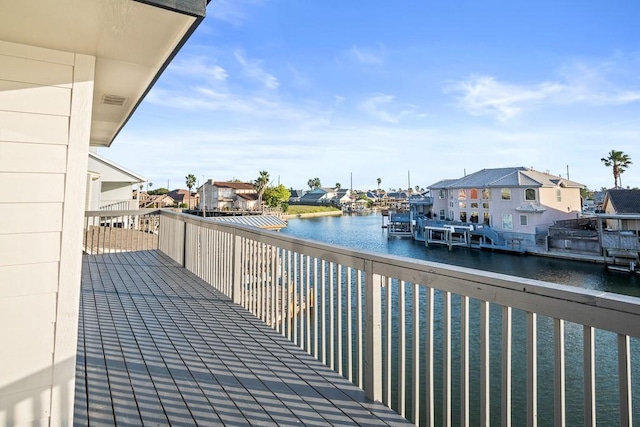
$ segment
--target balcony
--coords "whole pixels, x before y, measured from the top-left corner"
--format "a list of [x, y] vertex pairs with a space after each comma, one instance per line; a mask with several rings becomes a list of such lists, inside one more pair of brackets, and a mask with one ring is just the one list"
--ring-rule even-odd
[[[154, 211], [138, 216], [130, 212], [102, 212], [87, 216], [87, 252], [84, 260], [76, 409], [76, 419], [118, 424], [148, 422], [184, 424], [202, 423], [347, 424], [402, 423], [387, 407], [418, 425], [596, 425], [632, 425], [633, 416], [638, 417], [638, 361], [631, 356], [637, 354], [640, 334], [640, 299], [450, 266], [341, 248], [238, 225], [217, 223], [184, 214]], [[113, 218], [127, 218], [130, 226], [113, 235]], [[157, 236], [148, 247], [141, 248], [132, 242], [147, 241], [139, 235]]]

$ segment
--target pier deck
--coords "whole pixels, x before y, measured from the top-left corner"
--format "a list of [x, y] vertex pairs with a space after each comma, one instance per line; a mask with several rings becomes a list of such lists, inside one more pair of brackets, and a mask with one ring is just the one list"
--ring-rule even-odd
[[83, 268], [75, 404], [75, 425], [112, 426], [165, 425], [179, 426], [202, 425], [408, 425], [403, 418], [381, 404], [369, 401], [361, 390], [316, 360], [196, 277], [156, 250], [125, 253], [83, 256]]

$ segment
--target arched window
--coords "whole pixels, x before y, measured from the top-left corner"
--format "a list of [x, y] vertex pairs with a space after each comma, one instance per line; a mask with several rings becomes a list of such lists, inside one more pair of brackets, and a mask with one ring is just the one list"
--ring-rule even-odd
[[502, 188], [501, 191], [501, 199], [504, 200], [510, 200], [511, 198], [511, 190], [508, 188]]
[[471, 189], [470, 192], [470, 199], [473, 200], [477, 200], [478, 198], [478, 190], [476, 189]]
[[562, 200], [562, 193], [560, 189], [557, 189], [556, 192], [556, 196], [557, 202], [561, 202]]
[[536, 196], [535, 189], [531, 188], [527, 188], [526, 190], [525, 188], [525, 200], [528, 201], [534, 201], [536, 200]]

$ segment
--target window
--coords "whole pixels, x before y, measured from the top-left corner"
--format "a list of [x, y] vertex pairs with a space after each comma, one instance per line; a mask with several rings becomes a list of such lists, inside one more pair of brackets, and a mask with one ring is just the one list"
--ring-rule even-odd
[[461, 200], [466, 200], [466, 190], [464, 189], [459, 189], [458, 192], [458, 199]]
[[556, 196], [557, 202], [561, 202], [562, 200], [562, 193], [560, 189], [557, 189], [556, 192]]
[[491, 226], [490, 222], [490, 216], [489, 212], [484, 212], [484, 217], [483, 215], [484, 223], [485, 225], [490, 226]]
[[525, 191], [525, 200], [528, 201], [535, 201], [536, 199], [535, 189], [531, 188], [527, 188]]
[[472, 209], [478, 209], [478, 202], [471, 202], [471, 204], [470, 205]]
[[451, 210], [449, 212], [449, 217], [448, 219], [452, 220], [455, 216], [454, 217], [454, 212], [455, 211]]
[[459, 209], [466, 209], [467, 205], [466, 207], [467, 203], [465, 202], [459, 202]]
[[527, 226], [528, 224], [528, 219], [527, 215], [520, 215], [520, 225], [523, 226]]
[[441, 199], [446, 199], [447, 197], [447, 190], [443, 189], [440, 189], [438, 192], [438, 198]]
[[441, 209], [439, 215], [440, 219], [445, 219], [446, 213], [445, 214], [445, 209]]
[[470, 216], [470, 222], [476, 224], [479, 222], [479, 215], [477, 211], [473, 211]]
[[482, 204], [482, 208], [485, 209], [489, 209], [489, 203], [487, 202], [483, 202]]
[[490, 200], [491, 198], [491, 189], [488, 189], [486, 188], [482, 190], [482, 199], [486, 200]]
[[467, 213], [465, 211], [461, 211], [459, 217], [461, 222], [466, 222], [467, 220]]
[[478, 198], [478, 190], [476, 189], [471, 189], [470, 192], [470, 199], [475, 200], [479, 199]]
[[503, 214], [502, 219], [502, 229], [505, 230], [513, 230], [513, 221], [512, 214]]
[[511, 200], [511, 190], [508, 188], [502, 188], [501, 191], [501, 199], [504, 200]]

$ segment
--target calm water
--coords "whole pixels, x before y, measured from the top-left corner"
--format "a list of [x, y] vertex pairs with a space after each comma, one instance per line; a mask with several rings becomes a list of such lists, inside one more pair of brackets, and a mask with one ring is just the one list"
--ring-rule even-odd
[[[391, 254], [541, 280], [590, 289], [636, 296], [640, 296], [640, 278], [624, 273], [607, 272], [602, 265], [532, 256], [513, 255], [455, 247], [451, 252], [444, 246], [433, 245], [427, 248], [421, 243], [407, 239], [387, 239], [380, 214], [360, 216], [322, 217], [310, 219], [292, 219], [282, 233], [290, 235], [383, 254]], [[596, 330], [596, 380], [598, 425], [618, 425], [617, 366], [616, 335]], [[582, 426], [582, 326], [565, 323], [567, 410], [567, 425]], [[524, 425], [526, 412], [526, 391], [525, 314], [514, 309], [513, 320], [513, 426]], [[538, 364], [539, 408], [553, 408], [553, 325], [551, 319], [538, 317]], [[490, 345], [492, 357], [491, 376], [492, 424], [500, 424], [500, 335], [501, 315], [500, 310], [492, 308], [491, 317], [492, 341]], [[634, 338], [631, 350], [634, 360], [632, 364], [634, 400], [634, 425], [640, 425], [640, 343]], [[479, 361], [472, 351], [471, 370], [471, 425], [478, 424], [479, 392]], [[441, 351], [438, 347], [442, 340], [440, 326], [441, 320], [435, 319], [434, 324], [436, 330], [435, 347], [436, 396], [441, 392], [442, 377]], [[452, 311], [453, 340], [459, 339], [459, 300], [454, 297]], [[553, 412], [539, 411], [539, 426], [553, 425]], [[479, 303], [472, 301], [470, 308], [471, 324], [478, 323]], [[459, 360], [453, 360], [453, 385], [458, 381]], [[473, 348], [479, 348], [479, 337], [471, 331], [470, 344]], [[458, 413], [458, 393], [454, 387], [453, 394], [454, 404], [452, 413]], [[441, 397], [436, 397], [436, 409], [441, 405]], [[436, 307], [441, 304], [440, 296], [436, 295]], [[436, 413], [436, 424], [441, 420], [441, 413]], [[452, 425], [459, 425], [459, 420], [454, 417]]]

